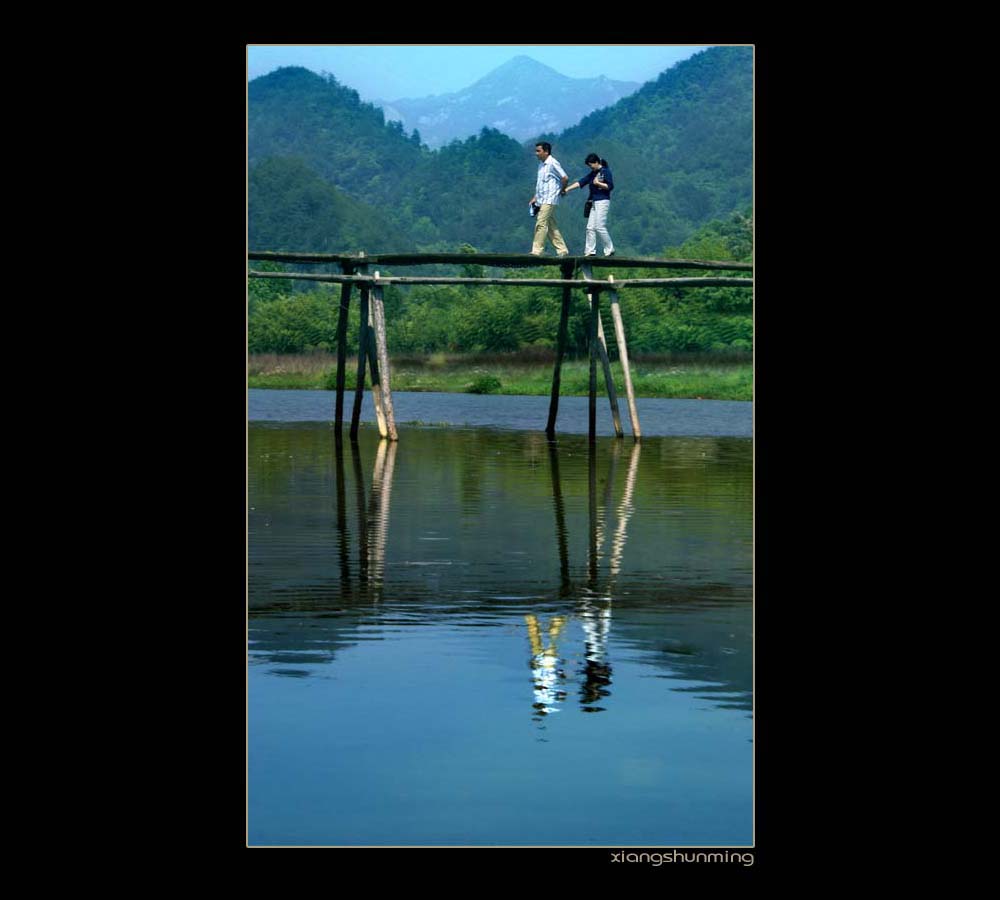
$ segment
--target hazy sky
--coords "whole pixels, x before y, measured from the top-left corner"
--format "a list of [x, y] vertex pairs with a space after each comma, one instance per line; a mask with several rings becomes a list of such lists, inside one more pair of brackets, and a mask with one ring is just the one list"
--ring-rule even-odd
[[361, 99], [369, 102], [378, 99], [388, 101], [454, 92], [466, 87], [515, 56], [523, 54], [549, 66], [564, 75], [577, 78], [604, 75], [615, 80], [643, 82], [656, 78], [661, 72], [706, 47], [691, 45], [482, 45], [247, 45], [248, 78], [252, 79], [282, 66], [299, 65], [316, 72], [324, 71], [333, 74], [340, 83], [358, 91]]

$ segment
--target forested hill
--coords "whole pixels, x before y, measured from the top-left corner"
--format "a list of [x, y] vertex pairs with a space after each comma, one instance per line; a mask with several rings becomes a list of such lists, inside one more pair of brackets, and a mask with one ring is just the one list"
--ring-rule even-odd
[[[609, 160], [616, 181], [614, 220], [620, 234], [616, 241], [653, 250], [685, 241], [699, 225], [750, 205], [752, 198], [753, 111], [753, 48], [719, 46], [700, 53], [666, 71], [632, 95], [603, 110], [596, 111], [552, 140], [554, 149], [572, 179], [587, 173], [581, 161], [592, 151]], [[645, 236], [651, 232], [658, 236], [651, 244]]]
[[[527, 201], [534, 189], [535, 160], [532, 140], [523, 145], [492, 128], [434, 151], [420, 145], [418, 134], [407, 135], [398, 122], [386, 123], [382, 110], [361, 101], [356, 91], [302, 68], [283, 68], [249, 82], [250, 244], [254, 249], [383, 251], [397, 248], [398, 242], [421, 250], [454, 250], [466, 242], [483, 251], [514, 252], [529, 250], [533, 222], [527, 214]], [[749, 207], [752, 195], [752, 50], [721, 47], [707, 50], [676, 65], [631, 96], [588, 116], [578, 125], [558, 135], [543, 135], [573, 180], [587, 173], [582, 159], [592, 150], [610, 160], [616, 183], [610, 227], [620, 254], [655, 254], [690, 237], [703, 223]], [[559, 212], [571, 252], [582, 251], [584, 190], [567, 196]]]
[[323, 77], [301, 67], [285, 67], [251, 81], [248, 90], [248, 151], [250, 166], [269, 157], [298, 157], [309, 165], [319, 176], [358, 197], [374, 188], [380, 196], [388, 196], [393, 179], [428, 158], [430, 151], [421, 149], [417, 140], [405, 136], [400, 122], [386, 123], [382, 110], [361, 101], [356, 91], [339, 84], [333, 76]]

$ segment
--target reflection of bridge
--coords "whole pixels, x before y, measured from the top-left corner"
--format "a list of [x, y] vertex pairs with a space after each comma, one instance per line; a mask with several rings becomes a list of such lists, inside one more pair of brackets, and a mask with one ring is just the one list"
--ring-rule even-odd
[[[591, 312], [588, 322], [588, 342], [590, 357], [589, 400], [589, 441], [596, 441], [597, 360], [601, 362], [617, 438], [624, 436], [600, 311], [601, 293], [608, 294], [625, 385], [633, 437], [637, 442], [641, 435], [632, 382], [624, 329], [617, 292], [619, 288], [675, 287], [680, 288], [731, 286], [753, 289], [752, 264], [726, 261], [631, 258], [568, 257], [560, 259], [540, 258], [528, 254], [448, 253], [356, 255], [251, 251], [247, 259], [301, 263], [326, 263], [339, 265], [341, 274], [249, 271], [249, 277], [292, 279], [341, 284], [337, 340], [335, 427], [338, 438], [342, 430], [345, 383], [346, 335], [352, 284], [360, 287], [360, 324], [357, 381], [350, 433], [352, 440], [357, 439], [366, 373], [370, 372], [372, 393], [380, 435], [392, 441], [398, 440], [392, 399], [382, 286], [388, 284], [459, 284], [504, 286], [561, 286], [562, 303], [546, 433], [554, 437], [563, 360], [567, 342], [572, 288], [585, 289]], [[383, 276], [376, 270], [369, 276], [369, 268], [378, 265], [416, 265], [441, 263], [501, 267], [560, 266], [561, 279], [521, 278]], [[678, 277], [593, 280], [592, 267], [733, 270], [748, 272], [749, 277]], [[573, 279], [575, 269], [583, 279]]]
[[[601, 467], [596, 444], [587, 444], [587, 524], [583, 528], [583, 506], [576, 507], [576, 526], [569, 528], [560, 465], [568, 462], [556, 442], [535, 436], [530, 441], [539, 444], [538, 462], [548, 467], [548, 476], [539, 471], [541, 486], [550, 483], [557, 554], [541, 553], [538, 560], [551, 560], [545, 587], [531, 598], [475, 601], [474, 608], [509, 620], [517, 604], [527, 628], [527, 654], [535, 693], [532, 714], [540, 723], [573, 693], [581, 710], [593, 713], [605, 709], [613, 688], [615, 662], [609, 651], [612, 625], [618, 649], [635, 647], [668, 672], [661, 677], [712, 685], [704, 691], [747, 697], [750, 687], [743, 672], [744, 651], [733, 659], [715, 648], [727, 643], [701, 615], [674, 620], [667, 631], [641, 624], [651, 614], [659, 618], [665, 601], [678, 609], [731, 604], [727, 597], [743, 600], [742, 592], [722, 583], [693, 588], [659, 583], [648, 595], [631, 584], [623, 607], [618, 583], [629, 571], [623, 563], [638, 482], [642, 445], [611, 441]], [[393, 489], [400, 468], [399, 443], [376, 439], [371, 456], [363, 452], [368, 439], [359, 443], [335, 441], [330, 455], [316, 449], [332, 501], [333, 546], [326, 544], [325, 585], [299, 590], [287, 586], [250, 606], [253, 658], [273, 664], [275, 674], [303, 677], [309, 672], [295, 664], [333, 662], [340, 649], [363, 639], [379, 639], [369, 625], [381, 620], [385, 597], [406, 598], [407, 615], [431, 618], [448, 614], [448, 602], [427, 591], [427, 583], [406, 574], [415, 570], [386, 564], [388, 549], [406, 539], [396, 524], [396, 541], [390, 542]], [[569, 627], [575, 621], [583, 631], [582, 659], [574, 672], [567, 665], [570, 639], [579, 649], [580, 633]], [[598, 475], [602, 468], [607, 479], [601, 490]], [[461, 613], [468, 614], [471, 606], [461, 603]], [[415, 483], [408, 478], [402, 483], [412, 490]], [[573, 561], [572, 546], [582, 551]], [[568, 509], [575, 511], [572, 490]], [[711, 702], [729, 702], [721, 696]]]

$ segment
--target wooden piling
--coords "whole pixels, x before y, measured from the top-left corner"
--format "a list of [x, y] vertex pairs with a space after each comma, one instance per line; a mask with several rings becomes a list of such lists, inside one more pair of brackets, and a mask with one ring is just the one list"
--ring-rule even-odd
[[[597, 316], [597, 348], [604, 374], [615, 432], [617, 438], [624, 438], [617, 395], [610, 364], [601, 316], [595, 309], [594, 299], [598, 292], [588, 292], [588, 300], [591, 306], [592, 314]], [[581, 271], [586, 281], [592, 281], [592, 271], [589, 265], [581, 266]]]
[[[568, 318], [571, 300], [571, 286], [563, 286], [562, 303], [557, 339], [556, 359], [554, 368], [548, 419], [545, 431], [550, 438], [554, 436], [555, 430], [555, 425], [558, 409], [561, 378], [561, 367], [566, 347], [568, 335]], [[574, 263], [562, 263], [561, 270], [564, 280], [571, 279]]]
[[367, 354], [370, 372], [372, 396], [377, 425], [381, 437], [386, 438], [388, 433], [382, 399], [381, 376], [377, 359], [377, 353], [375, 333], [375, 328], [373, 322], [371, 297], [370, 296], [367, 347]]
[[[608, 291], [620, 360], [623, 368], [625, 389], [628, 403], [634, 441], [640, 441], [641, 433], [631, 376], [624, 329], [617, 291], [613, 289]], [[609, 275], [608, 279], [609, 283], [614, 284], [614, 275]]]
[[[390, 380], [390, 370], [386, 334], [386, 327], [382, 288], [376, 285], [372, 290], [371, 314], [373, 318], [375, 347], [379, 365], [380, 405], [383, 413], [384, 425], [380, 418], [380, 433], [391, 441], [399, 440], [395, 422]], [[375, 271], [375, 279], [379, 278], [379, 272]]]
[[[344, 283], [341, 287], [340, 301], [337, 330], [337, 359], [336, 382], [335, 419], [335, 429], [338, 440], [341, 435], [342, 428], [345, 385], [346, 339], [351, 291], [351, 283]], [[346, 275], [354, 275], [354, 269], [352, 265], [346, 262], [341, 264], [342, 273]]]
[[364, 388], [366, 360], [368, 356], [369, 348], [368, 324], [369, 316], [369, 288], [364, 284], [360, 291], [360, 313], [359, 346], [357, 374], [357, 381], [353, 408], [350, 435], [352, 441], [357, 441]]
[[588, 340], [590, 351], [589, 389], [588, 418], [588, 437], [590, 444], [596, 441], [596, 369], [598, 352], [597, 351], [597, 324], [599, 317], [599, 304], [600, 292], [594, 292], [592, 300]]
[[[372, 314], [372, 302], [371, 289], [370, 285], [363, 285], [363, 300], [361, 312], [366, 328], [362, 330], [358, 340], [364, 340], [364, 352], [368, 363], [373, 403], [377, 423], [381, 436], [386, 437], [386, 428], [381, 399], [380, 376], [375, 345], [375, 339]], [[360, 275], [368, 275], [368, 265], [362, 265], [357, 268]], [[352, 438], [357, 433], [352, 419]], [[360, 417], [360, 406], [356, 404], [358, 411], [356, 416]]]

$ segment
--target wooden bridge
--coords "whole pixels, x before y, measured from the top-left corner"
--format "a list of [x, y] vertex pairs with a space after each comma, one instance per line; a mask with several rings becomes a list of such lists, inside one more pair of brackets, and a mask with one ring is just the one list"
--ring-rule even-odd
[[[337, 332], [335, 430], [338, 441], [342, 434], [348, 318], [352, 285], [360, 286], [360, 323], [357, 381], [350, 431], [352, 442], [357, 440], [367, 366], [369, 370], [376, 417], [381, 437], [398, 441], [392, 400], [382, 287], [388, 284], [424, 284], [562, 287], [562, 304], [546, 434], [554, 437], [572, 289], [585, 290], [591, 310], [588, 332], [590, 363], [589, 404], [589, 441], [596, 441], [597, 360], [601, 361], [617, 438], [624, 436], [600, 312], [600, 294], [608, 294], [622, 368], [633, 437], [636, 442], [642, 437], [632, 384], [623, 323], [617, 293], [620, 288], [680, 287], [685, 288], [728, 286], [753, 289], [753, 277], [684, 277], [615, 279], [610, 274], [605, 282], [593, 278], [594, 267], [753, 271], [753, 264], [727, 261], [586, 256], [538, 257], [528, 254], [444, 253], [355, 255], [258, 251], [249, 251], [248, 260], [338, 265], [341, 273], [264, 272], [249, 270], [248, 277], [290, 279], [342, 284]], [[381, 276], [376, 266], [456, 264], [510, 268], [521, 267], [559, 266], [561, 278], [536, 278]]]

